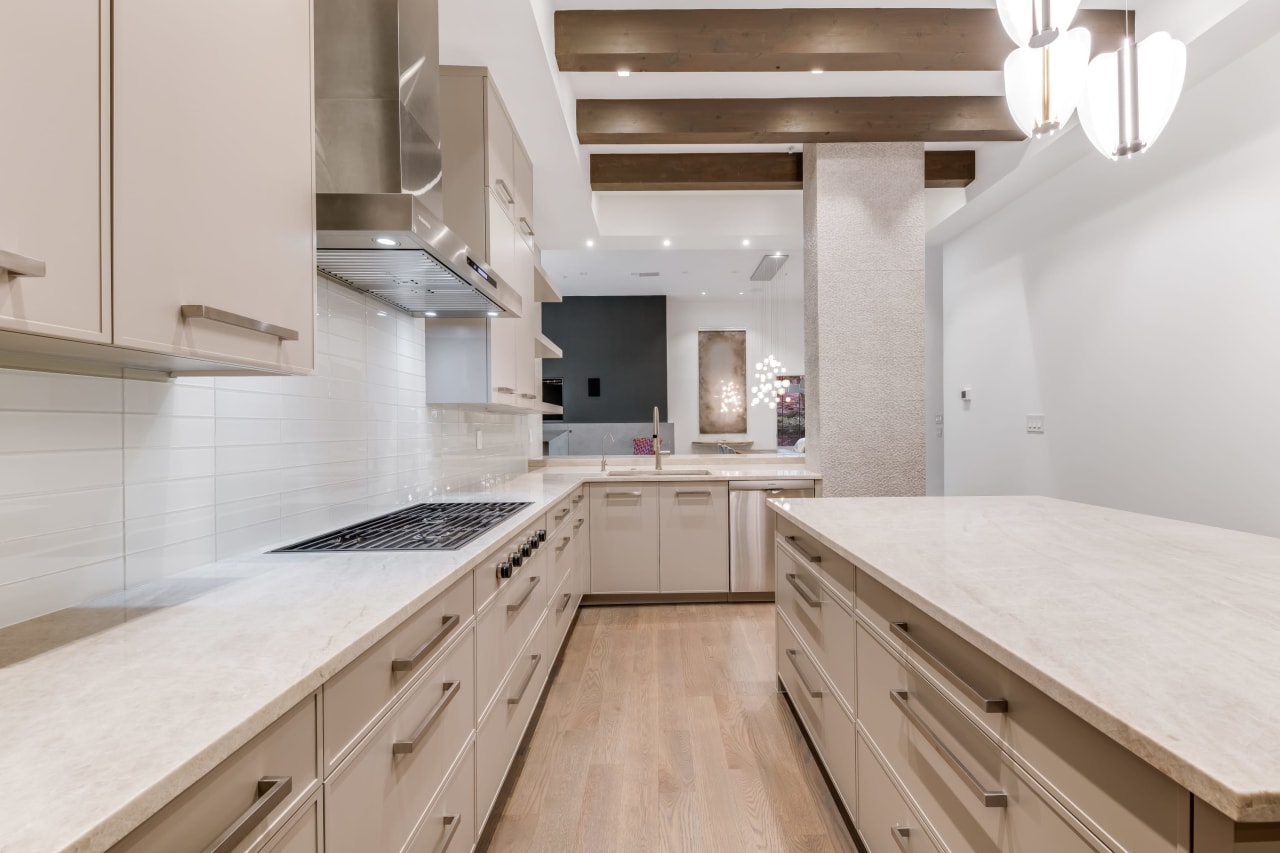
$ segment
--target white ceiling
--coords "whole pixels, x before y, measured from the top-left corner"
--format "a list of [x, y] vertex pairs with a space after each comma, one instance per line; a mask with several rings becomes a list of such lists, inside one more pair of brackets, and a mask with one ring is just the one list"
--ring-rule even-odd
[[[664, 295], [672, 298], [707, 299], [747, 298], [758, 299], [770, 292], [782, 298], [795, 299], [801, 298], [803, 278], [803, 258], [800, 249], [779, 249], [790, 257], [770, 284], [750, 281], [750, 277], [766, 253], [757, 248], [719, 251], [697, 250], [624, 250], [602, 251], [581, 249], [543, 251], [542, 265], [557, 288], [566, 296], [603, 295]], [[660, 275], [640, 277], [637, 273], [655, 273]]]

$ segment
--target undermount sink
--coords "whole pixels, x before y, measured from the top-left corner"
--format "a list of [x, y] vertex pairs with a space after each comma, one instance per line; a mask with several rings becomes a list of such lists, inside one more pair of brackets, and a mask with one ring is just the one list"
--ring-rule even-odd
[[706, 476], [711, 474], [711, 470], [701, 469], [667, 469], [661, 470], [645, 469], [608, 470], [607, 475], [611, 477], [673, 477]]

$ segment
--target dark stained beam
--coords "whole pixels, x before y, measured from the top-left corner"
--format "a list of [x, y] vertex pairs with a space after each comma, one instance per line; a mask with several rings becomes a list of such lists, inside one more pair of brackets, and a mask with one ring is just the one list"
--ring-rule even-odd
[[1020, 141], [1026, 137], [1012, 121], [1004, 97], [967, 96], [963, 97], [874, 97], [854, 98], [578, 100], [576, 121], [581, 144], [702, 144], [919, 141], [936, 142]]
[[[562, 10], [555, 13], [556, 57], [561, 71], [704, 72], [808, 72], [817, 67], [827, 71], [999, 71], [1013, 46], [993, 9], [781, 8], [759, 9]], [[1095, 54], [1117, 49], [1126, 28], [1124, 11], [1086, 10], [1079, 13], [1074, 26], [1088, 27], [1093, 35]]]
[[[591, 154], [591, 184], [594, 191], [782, 190], [801, 189], [803, 184], [802, 155], [798, 153], [763, 153], [598, 154]], [[964, 188], [977, 176], [975, 151], [926, 151], [924, 180], [926, 188]]]

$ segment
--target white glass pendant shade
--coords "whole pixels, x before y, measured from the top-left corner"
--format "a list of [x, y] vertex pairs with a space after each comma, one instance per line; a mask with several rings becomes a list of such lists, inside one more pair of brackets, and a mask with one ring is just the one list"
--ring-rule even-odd
[[1083, 93], [1091, 48], [1091, 36], [1087, 29], [1078, 28], [1069, 31], [1047, 48], [1019, 48], [1010, 55], [1005, 64], [1005, 88], [1010, 111], [1019, 128], [1029, 136], [1039, 137], [1052, 134], [1064, 126], [1075, 111]]
[[1101, 153], [1113, 160], [1134, 155], [1150, 148], [1166, 128], [1182, 92], [1186, 69], [1186, 46], [1162, 31], [1152, 35], [1135, 46], [1130, 39], [1120, 51], [1099, 55], [1089, 66], [1084, 99], [1080, 106], [1081, 123], [1089, 139]]
[[1020, 48], [1039, 48], [1054, 43], [1061, 35], [1067, 32], [1081, 5], [1082, 0], [997, 0], [997, 7], [1001, 21], [1006, 31]]
[[786, 369], [774, 355], [770, 354], [762, 362], [758, 362], [756, 366], [756, 379], [759, 384], [752, 386], [751, 391], [753, 395], [751, 406], [768, 405], [771, 409], [776, 407], [776, 399], [782, 394], [785, 387], [789, 387], [791, 381], [778, 379], [780, 375], [785, 373]]

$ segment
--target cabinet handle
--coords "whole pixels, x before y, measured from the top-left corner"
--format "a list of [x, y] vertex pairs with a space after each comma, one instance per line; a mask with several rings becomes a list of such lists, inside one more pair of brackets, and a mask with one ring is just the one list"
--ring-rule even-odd
[[1007, 794], [1001, 791], [990, 791], [984, 788], [976, 777], [960, 760], [955, 754], [908, 704], [909, 695], [907, 690], [890, 690], [891, 700], [938, 753], [960, 776], [965, 785], [977, 796], [981, 804], [987, 808], [1003, 808], [1007, 806]]
[[577, 494], [573, 499], [573, 504], [576, 505], [582, 501], [584, 496], [581, 494]]
[[564, 508], [561, 512], [557, 513], [554, 520], [558, 522], [564, 519], [571, 512], [571, 508]]
[[896, 825], [891, 828], [892, 835], [897, 846], [902, 853], [910, 853], [910, 839], [911, 829], [904, 826]]
[[513, 395], [516, 393], [515, 389], [507, 387], [495, 387], [494, 391], [498, 393]]
[[572, 598], [572, 593], [564, 593], [563, 596], [561, 605], [557, 609], [557, 614], [562, 613], [567, 607]]
[[442, 683], [443, 694], [408, 740], [394, 741], [392, 748], [393, 754], [411, 754], [432, 725], [433, 725], [460, 690], [460, 681], [452, 681]]
[[262, 777], [257, 782], [256, 797], [253, 803], [227, 830], [205, 849], [204, 853], [231, 853], [292, 792], [292, 777]]
[[691, 497], [698, 496], [711, 497], [713, 493], [709, 490], [680, 490], [675, 493], [675, 498], [686, 497]]
[[801, 680], [802, 684], [811, 697], [815, 699], [821, 699], [824, 695], [822, 690], [815, 690], [810, 684], [804, 672], [801, 668], [798, 661], [798, 653], [796, 649], [787, 649], [786, 653]]
[[638, 498], [642, 497], [642, 491], [610, 491], [605, 493], [605, 498], [618, 497], [631, 497]]
[[585, 522], [585, 518], [581, 518], [576, 521], [573, 530], [577, 530], [581, 528]]
[[298, 331], [204, 305], [183, 305], [180, 310], [184, 320], [203, 319], [222, 324], [259, 332], [275, 337], [283, 341], [298, 341], [300, 336]]
[[527, 602], [538, 584], [540, 583], [540, 577], [536, 576], [531, 578], [528, 586], [523, 594], [517, 602], [513, 604], [508, 604], [506, 609], [508, 613], [519, 611]]
[[46, 262], [13, 253], [0, 250], [0, 282], [9, 277], [22, 277], [43, 278], [46, 274]]
[[540, 663], [542, 656], [541, 654], [536, 654], [529, 656], [532, 664], [527, 675], [523, 681], [518, 693], [515, 697], [509, 697], [507, 701], [509, 705], [518, 705], [522, 700]]
[[444, 638], [460, 624], [460, 615], [447, 615], [442, 617], [442, 627], [407, 658], [397, 658], [392, 661], [391, 668], [393, 672], [404, 672], [411, 671], [417, 667]]
[[563, 552], [567, 546], [571, 543], [573, 537], [567, 536], [562, 538], [562, 544], [556, 548], [556, 552]]
[[444, 853], [448, 849], [454, 838], [461, 824], [461, 814], [454, 814], [443, 817], [443, 823], [446, 828], [446, 832], [432, 853]]
[[809, 562], [814, 563], [821, 563], [822, 559], [820, 555], [816, 555], [811, 553], [801, 544], [801, 540], [795, 536], [786, 536], [786, 541], [791, 545], [793, 549]]
[[505, 181], [501, 178], [497, 178], [495, 181], [495, 186], [500, 192], [504, 199], [506, 204], [514, 204], [514, 197]]
[[531, 237], [535, 236], [535, 232], [527, 218], [520, 216], [519, 221], [523, 227], [524, 232], [527, 236]]
[[1006, 698], [990, 698], [982, 695], [979, 691], [957, 675], [951, 668], [947, 666], [935, 655], [920, 644], [915, 638], [910, 635], [908, 622], [893, 622], [891, 626], [891, 633], [906, 645], [961, 688], [968, 698], [982, 708], [987, 713], [1008, 713], [1008, 703]]
[[822, 603], [821, 599], [815, 595], [801, 582], [796, 574], [787, 574], [785, 577], [788, 582], [797, 592], [809, 607], [814, 608], [821, 607]]
[[537, 395], [530, 393], [521, 393], [520, 396], [521, 398], [529, 400], [536, 400], [538, 399]]

